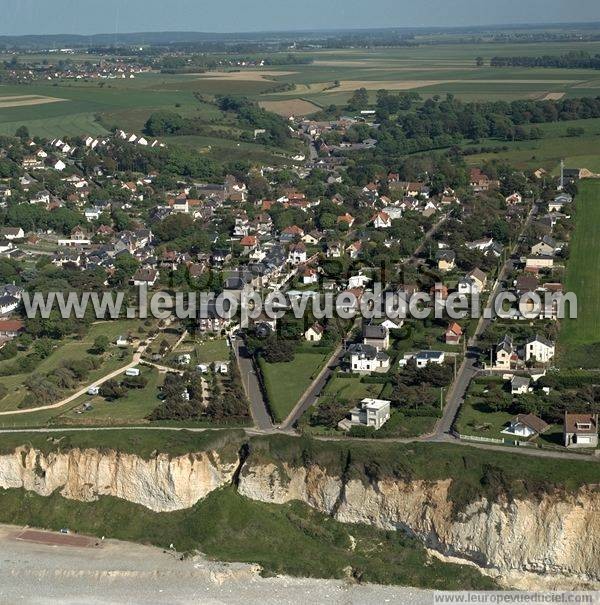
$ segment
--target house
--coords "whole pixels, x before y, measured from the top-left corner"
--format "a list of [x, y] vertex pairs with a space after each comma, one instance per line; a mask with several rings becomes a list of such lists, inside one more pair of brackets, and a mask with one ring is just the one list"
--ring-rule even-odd
[[511, 195], [505, 198], [505, 200], [506, 204], [510, 206], [513, 205], [522, 203], [523, 199], [522, 200], [522, 195], [516, 192]]
[[501, 432], [503, 433], [522, 437], [529, 438], [543, 433], [548, 430], [549, 426], [544, 420], [533, 414], [520, 414], [511, 420], [509, 426]]
[[380, 229], [391, 228], [392, 224], [391, 217], [385, 212], [381, 211], [374, 215], [372, 219], [372, 223], [375, 229]]
[[362, 243], [359, 239], [346, 247], [345, 251], [349, 255], [352, 260], [358, 258], [362, 249]]
[[312, 267], [304, 266], [299, 270], [299, 274], [301, 277], [303, 285], [308, 285], [313, 284], [318, 282], [318, 273], [316, 269]]
[[348, 229], [352, 227], [355, 221], [354, 217], [353, 217], [348, 213], [345, 214], [337, 217], [337, 223], [338, 225], [343, 224], [347, 225]]
[[531, 379], [527, 377], [518, 376], [514, 375], [511, 380], [511, 395], [520, 395], [528, 393], [530, 390], [530, 385]]
[[565, 412], [564, 420], [563, 437], [564, 446], [568, 448], [576, 448], [580, 447], [591, 448], [596, 448], [598, 445], [598, 414], [577, 414]]
[[444, 336], [446, 344], [455, 345], [459, 344], [461, 340], [463, 333], [461, 326], [457, 322], [452, 322], [448, 327], [446, 331]]
[[554, 257], [547, 255], [538, 255], [534, 256], [527, 256], [526, 261], [525, 268], [532, 270], [549, 269], [553, 268], [554, 264]]
[[347, 354], [352, 372], [362, 373], [377, 372], [388, 372], [390, 365], [390, 358], [384, 351], [378, 351], [375, 347], [361, 343], [351, 345], [348, 349]]
[[288, 262], [295, 266], [306, 263], [307, 259], [307, 254], [305, 245], [301, 241], [296, 244], [292, 244], [290, 247], [288, 257]]
[[363, 338], [363, 344], [372, 346], [378, 351], [384, 351], [388, 349], [390, 345], [389, 338], [389, 330], [382, 325], [367, 324], [363, 326], [363, 330], [362, 334]]
[[342, 245], [338, 242], [334, 242], [327, 245], [326, 254], [327, 258], [340, 258], [342, 254]]
[[6, 339], [10, 339], [14, 338], [24, 331], [24, 324], [21, 320], [15, 319], [5, 319], [0, 321], [0, 338]]
[[550, 213], [557, 212], [562, 212], [565, 207], [572, 203], [572, 196], [568, 194], [563, 192], [556, 196], [553, 201], [549, 202], [548, 209]]
[[551, 236], [546, 235], [539, 242], [532, 246], [531, 251], [532, 256], [554, 256], [559, 248], [556, 241]]
[[304, 334], [305, 340], [309, 342], [320, 342], [323, 336], [324, 332], [324, 328], [318, 323], [314, 323], [313, 325], [308, 328]]
[[445, 353], [437, 351], [421, 351], [414, 357], [416, 364], [417, 368], [423, 368], [430, 364], [442, 365], [445, 360]]
[[514, 347], [512, 339], [509, 335], [505, 335], [502, 341], [496, 346], [495, 357], [495, 367], [499, 369], [504, 369], [508, 370], [513, 369], [518, 361], [518, 356]]
[[361, 401], [360, 406], [353, 408], [350, 412], [350, 424], [358, 426], [360, 425], [374, 428], [374, 430], [378, 430], [389, 420], [391, 412], [391, 401], [371, 398], [366, 398]]
[[19, 299], [13, 296], [9, 295], [2, 295], [0, 298], [0, 315], [5, 315], [11, 313], [17, 309], [20, 303]]
[[154, 269], [146, 268], [139, 268], [133, 277], [131, 281], [134, 286], [140, 286], [145, 285], [152, 288], [155, 284], [159, 276], [159, 271]]
[[555, 356], [555, 347], [554, 343], [547, 339], [539, 336], [536, 336], [525, 343], [525, 361], [535, 361], [543, 363], [547, 363]]
[[21, 239], [25, 237], [25, 233], [23, 229], [19, 227], [4, 227], [0, 232], [0, 237], [9, 241], [15, 239]]
[[121, 335], [119, 335], [116, 340], [115, 342], [116, 346], [121, 347], [128, 347], [129, 345], [129, 341], [128, 337]]
[[438, 270], [443, 272], [447, 272], [452, 271], [455, 267], [455, 262], [456, 256], [453, 250], [445, 249], [447, 250], [438, 250], [436, 254], [436, 258]]
[[489, 177], [478, 168], [472, 168], [470, 171], [470, 177], [469, 181], [470, 185], [475, 193], [486, 192], [499, 186], [499, 181], [490, 179]]
[[301, 239], [305, 234], [304, 230], [299, 227], [295, 225], [285, 228], [282, 232], [280, 239], [280, 241], [284, 242], [291, 242], [297, 239]]
[[248, 255], [257, 248], [258, 242], [257, 237], [253, 235], [246, 235], [240, 240], [240, 244], [242, 247], [244, 255]]
[[129, 368], [125, 371], [125, 375], [129, 377], [135, 377], [140, 376], [140, 369], [135, 367], [131, 367], [133, 368]]

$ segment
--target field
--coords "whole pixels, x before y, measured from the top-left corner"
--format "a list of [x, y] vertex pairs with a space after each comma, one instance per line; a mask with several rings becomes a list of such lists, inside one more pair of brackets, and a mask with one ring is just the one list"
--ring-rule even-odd
[[[416, 91], [425, 96], [451, 94], [465, 100], [510, 100], [522, 98], [536, 99], [600, 95], [600, 77], [596, 70], [570, 69], [476, 67], [475, 60], [480, 55], [487, 61], [495, 55], [558, 55], [574, 50], [585, 50], [592, 54], [600, 52], [600, 42], [530, 44], [442, 44], [409, 48], [390, 48], [306, 51], [299, 54], [309, 56], [314, 62], [267, 68], [180, 75], [153, 73], [139, 75], [134, 79], [100, 81], [59, 81], [0, 86], [0, 135], [11, 134], [22, 124], [26, 124], [33, 135], [44, 137], [105, 134], [110, 126], [140, 132], [150, 113], [160, 109], [174, 110], [184, 115], [199, 115], [218, 127], [228, 122], [215, 106], [198, 100], [197, 94], [209, 99], [217, 95], [247, 96], [282, 115], [307, 115], [328, 104], [345, 104], [355, 88], [366, 87], [373, 100], [379, 88]], [[188, 139], [187, 144], [213, 154], [236, 151], [235, 145], [226, 145], [227, 137], [223, 136], [218, 144], [195, 138]], [[259, 160], [277, 155], [277, 151], [247, 144], [239, 153], [239, 158], [255, 151], [262, 155]], [[1, 100], [13, 96], [14, 101]]]
[[600, 223], [600, 181], [586, 181], [580, 183], [579, 192], [576, 198], [576, 224], [570, 247], [570, 257], [567, 265], [566, 280], [566, 292], [574, 292], [577, 296], [577, 318], [563, 320], [559, 341], [560, 364], [565, 367], [598, 367], [598, 351], [600, 351], [600, 313], [598, 313], [600, 296], [600, 275], [597, 270], [600, 265], [600, 244], [598, 238], [598, 227]]
[[281, 422], [287, 417], [302, 395], [314, 379], [331, 354], [331, 350], [323, 353], [307, 352], [298, 351], [293, 362], [270, 364], [261, 359], [260, 366], [268, 394], [269, 404], [274, 415], [276, 422]]

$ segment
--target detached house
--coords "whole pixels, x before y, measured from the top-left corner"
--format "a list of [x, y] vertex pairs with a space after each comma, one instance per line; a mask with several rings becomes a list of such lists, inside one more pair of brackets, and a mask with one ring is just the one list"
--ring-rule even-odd
[[596, 448], [598, 445], [598, 414], [574, 414], [565, 412], [563, 434], [564, 446], [568, 448], [575, 448], [579, 447], [590, 448]]
[[144, 268], [140, 268], [134, 275], [131, 281], [134, 286], [140, 286], [145, 285], [152, 288], [155, 284], [159, 276], [159, 272], [154, 269]]
[[388, 372], [390, 365], [390, 358], [385, 352], [379, 351], [373, 346], [362, 344], [353, 344], [348, 349], [347, 356], [349, 359], [350, 368], [352, 372], [361, 373], [377, 372], [382, 373]]
[[528, 361], [532, 360], [547, 364], [555, 355], [555, 347], [554, 343], [540, 336], [536, 336], [536, 337], [528, 341], [525, 346], [525, 360]]
[[509, 370], [515, 368], [518, 361], [518, 356], [514, 347], [512, 339], [509, 335], [506, 335], [502, 341], [496, 346], [495, 368]]
[[507, 434], [530, 438], [543, 433], [548, 430], [549, 426], [544, 420], [533, 414], [520, 414], [511, 420], [509, 426], [504, 430], [502, 432]]
[[443, 272], [447, 272], [452, 271], [455, 267], [455, 263], [456, 255], [454, 251], [450, 250], [439, 250], [436, 254], [436, 258], [438, 270]]
[[305, 340], [309, 342], [321, 342], [324, 332], [324, 328], [318, 323], [313, 323], [304, 334]]
[[381, 211], [376, 214], [372, 219], [372, 224], [376, 229], [380, 229], [391, 228], [392, 224], [391, 216], [385, 212]]
[[389, 336], [389, 331], [384, 325], [378, 325], [368, 324], [363, 326], [363, 344], [372, 346], [378, 351], [386, 350], [390, 347]]
[[307, 254], [305, 245], [301, 242], [290, 246], [288, 257], [288, 262], [295, 266], [306, 263], [307, 258]]
[[444, 335], [446, 344], [455, 345], [459, 344], [462, 337], [463, 333], [461, 326], [456, 322], [452, 322], [448, 327]]

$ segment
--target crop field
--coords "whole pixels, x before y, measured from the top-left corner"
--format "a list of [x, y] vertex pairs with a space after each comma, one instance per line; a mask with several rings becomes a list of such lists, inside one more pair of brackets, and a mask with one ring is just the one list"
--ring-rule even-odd
[[[178, 137], [167, 142], [187, 145], [218, 160], [249, 157], [258, 161], [278, 162], [285, 152], [257, 144], [235, 142], [226, 131], [235, 126], [210, 100], [219, 95], [248, 96], [265, 108], [283, 116], [311, 114], [330, 104], [344, 105], [356, 88], [365, 87], [374, 102], [377, 89], [417, 92], [425, 97], [450, 93], [466, 101], [532, 99], [554, 99], [600, 95], [600, 75], [597, 70], [542, 68], [492, 68], [487, 65], [492, 56], [535, 55], [559, 55], [574, 50], [584, 50], [592, 54], [600, 53], [600, 42], [558, 43], [526, 44], [443, 44], [404, 48], [322, 50], [299, 53], [311, 58], [313, 63], [190, 74], [146, 73], [131, 79], [38, 82], [33, 84], [0, 86], [0, 134], [13, 134], [20, 125], [27, 125], [32, 135], [45, 137], [107, 134], [113, 127], [140, 133], [151, 112], [159, 110], [174, 111], [186, 117], [198, 116], [214, 127], [226, 129], [216, 136], [207, 130], [206, 136]], [[507, 158], [524, 167], [543, 166], [552, 170], [562, 156], [572, 163], [583, 157], [591, 170], [596, 170], [595, 146], [597, 132], [586, 124], [586, 135], [576, 139], [549, 136], [543, 140], [508, 144]], [[469, 161], [480, 162], [488, 156], [471, 156]], [[478, 67], [475, 60], [482, 56], [486, 66]]]
[[566, 282], [566, 292], [574, 292], [577, 296], [577, 318], [563, 320], [559, 342], [560, 364], [565, 367], [576, 367], [597, 366], [598, 352], [600, 348], [600, 313], [598, 313], [600, 296], [600, 243], [598, 239], [598, 226], [600, 222], [600, 181], [586, 181], [581, 183], [576, 200], [577, 208], [575, 229], [570, 246], [570, 257], [567, 265]]

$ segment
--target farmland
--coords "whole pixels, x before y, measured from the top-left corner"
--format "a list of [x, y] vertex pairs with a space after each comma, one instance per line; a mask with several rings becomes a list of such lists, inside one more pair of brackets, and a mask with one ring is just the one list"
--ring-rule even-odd
[[600, 221], [600, 182], [596, 181], [581, 182], [576, 200], [577, 208], [575, 230], [570, 247], [570, 257], [568, 262], [566, 280], [566, 291], [576, 293], [578, 302], [577, 307], [578, 315], [576, 319], [568, 319], [563, 322], [559, 343], [561, 365], [568, 367], [597, 367], [597, 353], [600, 348], [600, 316], [598, 312], [598, 300], [600, 300], [600, 276], [597, 271], [600, 264], [600, 245], [598, 241], [597, 226]]
[[[198, 116], [208, 124], [231, 128], [236, 126], [210, 100], [216, 96], [230, 94], [252, 98], [269, 110], [284, 116], [310, 114], [329, 104], [345, 104], [355, 88], [365, 87], [373, 101], [378, 89], [417, 92], [424, 96], [451, 94], [465, 100], [498, 100], [560, 98], [600, 94], [600, 77], [595, 70], [539, 68], [491, 68], [486, 64], [493, 55], [517, 55], [523, 52], [522, 45], [478, 44], [449, 44], [408, 48], [322, 50], [301, 53], [313, 62], [277, 67], [231, 70], [185, 75], [154, 73], [139, 74], [135, 79], [93, 80], [58, 80], [20, 85], [0, 85], [0, 134], [13, 134], [20, 125], [26, 124], [32, 135], [46, 137], [88, 135], [101, 135], [116, 127], [139, 133], [151, 112], [168, 109], [187, 117]], [[260, 161], [283, 154], [283, 150], [247, 143], [239, 145], [223, 131], [222, 135], [189, 137], [179, 142], [220, 159], [230, 154], [241, 157], [254, 156]], [[519, 163], [528, 164], [534, 154], [555, 163], [556, 141], [543, 142], [543, 150], [520, 145], [510, 150]], [[565, 53], [582, 46], [574, 43], [528, 44], [527, 53], [534, 55]], [[582, 152], [567, 149], [568, 156], [592, 155], [587, 141]], [[600, 52], [600, 42], [584, 43], [586, 52]], [[477, 56], [485, 58], [486, 66], [476, 67]]]

